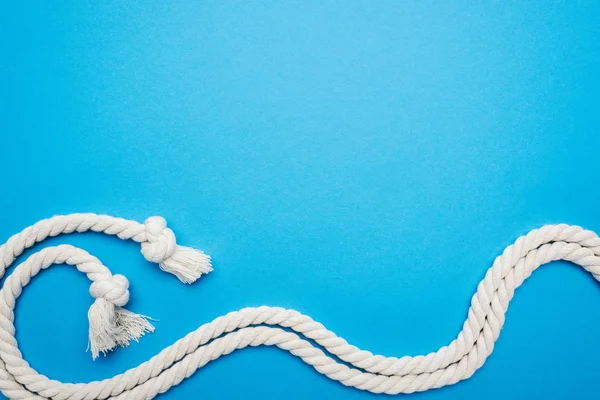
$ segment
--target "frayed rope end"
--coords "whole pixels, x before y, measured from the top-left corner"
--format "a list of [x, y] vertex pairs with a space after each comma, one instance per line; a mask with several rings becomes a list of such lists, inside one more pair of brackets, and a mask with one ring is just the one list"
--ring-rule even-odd
[[177, 245], [175, 251], [170, 257], [159, 263], [160, 268], [165, 271], [174, 274], [181, 281], [188, 284], [193, 282], [200, 278], [203, 274], [207, 274], [213, 270], [210, 257], [201, 251], [188, 247]]
[[152, 333], [155, 331], [155, 327], [149, 322], [149, 317], [131, 312], [122, 308], [116, 307], [117, 325], [120, 329], [119, 335], [117, 337], [117, 343], [122, 347], [128, 347], [131, 340], [136, 342], [147, 333]]
[[90, 308], [88, 313], [89, 325], [89, 344], [88, 348], [91, 352], [94, 359], [118, 347], [127, 347], [132, 340], [137, 341], [148, 332], [153, 332], [155, 328], [148, 320], [145, 316], [136, 314], [115, 305], [101, 298], [95, 301]]

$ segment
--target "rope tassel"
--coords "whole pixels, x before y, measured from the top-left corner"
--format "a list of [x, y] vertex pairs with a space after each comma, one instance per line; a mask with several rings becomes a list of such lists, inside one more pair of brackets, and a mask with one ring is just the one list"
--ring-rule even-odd
[[89, 327], [89, 348], [95, 360], [101, 353], [105, 354], [117, 347], [127, 347], [132, 340], [137, 341], [146, 333], [155, 331], [153, 325], [143, 316], [133, 313], [122, 308], [129, 299], [129, 283], [126, 277], [122, 275], [116, 275], [101, 279], [93, 282], [90, 288], [90, 294], [96, 299], [88, 311]]
[[193, 283], [203, 275], [213, 271], [211, 264], [210, 257], [200, 251], [188, 247], [180, 246], [176, 246], [175, 250], [171, 256], [159, 263], [159, 267], [164, 271], [173, 274], [182, 282], [188, 284]]
[[176, 276], [184, 283], [192, 283], [203, 275], [212, 271], [211, 261], [209, 256], [198, 250], [191, 248], [177, 245], [175, 241], [175, 236], [172, 230], [167, 227], [164, 217], [149, 217], [145, 222], [146, 241], [142, 243], [142, 253], [147, 260], [158, 264], [161, 269]]

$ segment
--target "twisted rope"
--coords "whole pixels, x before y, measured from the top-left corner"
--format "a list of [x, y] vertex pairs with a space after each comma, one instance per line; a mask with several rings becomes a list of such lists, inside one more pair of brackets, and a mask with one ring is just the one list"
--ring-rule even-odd
[[[100, 261], [83, 250], [67, 245], [46, 248], [34, 254], [16, 268], [6, 279], [0, 293], [0, 391], [10, 399], [92, 400], [97, 399], [150, 399], [176, 385], [212, 360], [248, 346], [276, 346], [298, 357], [322, 374], [347, 386], [376, 393], [396, 394], [423, 391], [453, 384], [468, 378], [481, 367], [492, 352], [505, 320], [505, 314], [516, 289], [541, 265], [557, 260], [567, 260], [582, 267], [600, 281], [600, 238], [593, 232], [569, 225], [547, 225], [519, 238], [497, 258], [480, 283], [473, 298], [462, 330], [450, 344], [426, 355], [399, 358], [376, 355], [351, 345], [309, 317], [296, 311], [275, 307], [247, 308], [229, 313], [201, 326], [137, 367], [105, 380], [87, 383], [61, 383], [40, 374], [23, 359], [15, 337], [14, 310], [17, 298], [33, 276], [54, 264], [68, 264], [86, 274], [91, 281], [90, 294], [96, 299], [90, 310], [90, 346], [94, 357], [117, 346], [124, 346], [154, 329], [145, 318], [124, 309], [129, 297], [129, 283], [123, 275], [113, 275]], [[0, 277], [24, 250], [48, 237], [66, 233], [91, 231], [102, 232], [138, 242], [145, 258], [177, 276], [183, 282], [190, 283], [211, 270], [209, 257], [198, 251], [176, 245], [174, 235], [161, 217], [152, 217], [143, 224], [113, 217], [91, 214], [74, 214], [41, 221], [13, 236], [0, 249]], [[309, 339], [323, 348], [324, 352], [305, 339]]]

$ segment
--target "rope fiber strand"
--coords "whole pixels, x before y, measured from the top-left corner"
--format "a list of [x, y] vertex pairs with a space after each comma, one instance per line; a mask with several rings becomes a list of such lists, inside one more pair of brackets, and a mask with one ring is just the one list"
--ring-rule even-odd
[[[557, 260], [567, 260], [582, 267], [600, 281], [600, 238], [593, 232], [580, 227], [561, 224], [544, 226], [519, 238], [497, 258], [480, 283], [472, 300], [463, 329], [451, 343], [428, 355], [396, 357], [385, 357], [357, 348], [309, 317], [294, 310], [272, 307], [245, 308], [220, 317], [200, 327], [139, 366], [109, 379], [86, 383], [65, 383], [50, 379], [31, 368], [20, 352], [15, 336], [14, 311], [17, 299], [30, 280], [42, 270], [56, 264], [67, 264], [86, 274], [91, 281], [90, 294], [95, 300], [88, 313], [90, 350], [94, 358], [119, 346], [123, 347], [155, 329], [144, 317], [123, 309], [129, 299], [129, 281], [123, 275], [114, 275], [98, 259], [81, 249], [67, 245], [45, 248], [29, 257], [6, 278], [0, 292], [0, 391], [10, 399], [91, 400], [100, 399], [151, 399], [176, 385], [212, 360], [248, 346], [276, 346], [300, 358], [320, 373], [347, 386], [376, 393], [394, 394], [419, 392], [454, 384], [472, 376], [492, 352], [504, 322], [509, 303], [515, 291], [539, 266]], [[150, 217], [144, 224], [104, 215], [88, 214], [72, 214], [43, 220], [11, 237], [0, 248], [0, 278], [24, 250], [49, 237], [75, 232], [95, 231], [139, 242], [144, 258], [189, 284], [212, 270], [210, 258], [200, 251], [177, 245], [173, 234], [162, 217]]]

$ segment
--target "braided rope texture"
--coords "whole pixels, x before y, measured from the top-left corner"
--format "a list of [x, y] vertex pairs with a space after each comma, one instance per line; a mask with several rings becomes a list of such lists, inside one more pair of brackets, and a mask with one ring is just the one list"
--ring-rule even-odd
[[[90, 293], [114, 309], [116, 317], [128, 321], [132, 313], [121, 309], [129, 297], [127, 278], [113, 274], [97, 259], [83, 250], [67, 245], [46, 248], [34, 254], [15, 268], [12, 274], [6, 278], [0, 292], [0, 391], [10, 399], [92, 400], [97, 399], [151, 399], [175, 386], [212, 360], [248, 346], [276, 346], [300, 358], [320, 373], [347, 386], [376, 393], [394, 394], [419, 392], [454, 384], [470, 377], [483, 365], [492, 352], [505, 320], [505, 315], [515, 291], [539, 266], [557, 260], [567, 260], [582, 267], [600, 281], [600, 238], [593, 232], [580, 227], [561, 224], [543, 226], [519, 238], [495, 259], [472, 298], [466, 321], [456, 339], [432, 353], [417, 356], [387, 357], [357, 348], [309, 317], [294, 310], [272, 307], [247, 308], [229, 313], [201, 326], [137, 367], [105, 380], [86, 383], [65, 383], [50, 379], [33, 369], [22, 356], [15, 337], [14, 312], [16, 301], [29, 281], [42, 270], [56, 264], [67, 264], [86, 274], [92, 282]], [[144, 224], [103, 215], [87, 214], [73, 214], [43, 220], [13, 236], [0, 249], [0, 277], [24, 250], [48, 237], [66, 233], [91, 231], [104, 233], [140, 242], [143, 255], [150, 261], [177, 269], [175, 237], [160, 217], [153, 217]], [[135, 339], [152, 328], [143, 321], [138, 332], [132, 332], [129, 324], [127, 334]], [[184, 283], [193, 280], [185, 273]]]

